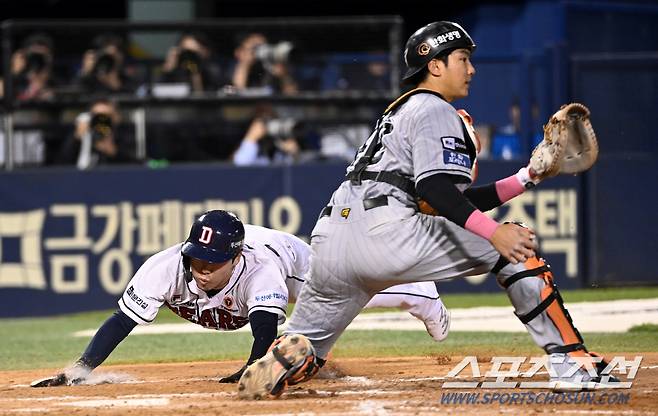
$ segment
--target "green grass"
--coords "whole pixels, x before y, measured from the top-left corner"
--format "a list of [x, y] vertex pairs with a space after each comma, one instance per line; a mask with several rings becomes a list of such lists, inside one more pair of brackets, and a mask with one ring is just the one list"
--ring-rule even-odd
[[[612, 288], [580, 289], [570, 290], [559, 290], [566, 303], [581, 302], [604, 301], [626, 299], [635, 299], [658, 298], [658, 286], [654, 287]], [[441, 298], [446, 306], [451, 309], [458, 308], [468, 308], [484, 306], [509, 306], [510, 302], [505, 292], [501, 288], [501, 291], [496, 293], [489, 293], [441, 294]], [[380, 312], [390, 310], [383, 308], [364, 309], [364, 313]]]
[[630, 328], [628, 332], [650, 333], [654, 333], [658, 335], [658, 325], [654, 324], [643, 324], [641, 325], [637, 325]]
[[[604, 301], [626, 299], [637, 299], [658, 298], [658, 286], [654, 287], [611, 288], [564, 290], [560, 289], [561, 294], [566, 303], [581, 302]], [[441, 295], [445, 305], [449, 308], [465, 308], [483, 306], [509, 306], [510, 302], [503, 290], [499, 293], [454, 294], [447, 294]]]
[[[423, 331], [386, 331], [385, 335], [380, 331], [347, 331], [340, 338], [333, 352], [335, 357], [401, 356], [417, 355], [478, 355], [483, 356], [502, 355], [540, 355], [544, 352], [537, 347], [527, 333], [477, 332], [451, 332], [446, 340], [440, 343], [435, 342]], [[632, 352], [658, 352], [658, 345], [656, 333], [644, 332], [629, 332], [622, 335], [611, 333], [584, 333], [583, 336], [589, 349], [603, 353]]]
[[[70, 336], [75, 331], [98, 328], [113, 311], [99, 311], [44, 318], [0, 319], [0, 370], [64, 367], [76, 359], [86, 347], [90, 338]], [[424, 331], [347, 331], [339, 340], [334, 350], [335, 357], [397, 356], [446, 354], [452, 355], [537, 354], [541, 353], [526, 333], [465, 332], [451, 332], [447, 340], [437, 345]], [[128, 336], [111, 355], [106, 364], [117, 364], [151, 362], [175, 362], [229, 360], [244, 360], [249, 354], [252, 338], [249, 333], [209, 332], [178, 335], [172, 334]], [[585, 335], [588, 347], [593, 350], [609, 353], [626, 352], [658, 351], [658, 325], [647, 324], [637, 326], [624, 334], [589, 333]], [[576, 290], [563, 292], [566, 302], [605, 300], [613, 299], [658, 297], [658, 288]], [[445, 295], [444, 302], [451, 308], [477, 306], [505, 306], [510, 304], [505, 294], [493, 294]], [[161, 309], [156, 323], [184, 322], [168, 310]]]

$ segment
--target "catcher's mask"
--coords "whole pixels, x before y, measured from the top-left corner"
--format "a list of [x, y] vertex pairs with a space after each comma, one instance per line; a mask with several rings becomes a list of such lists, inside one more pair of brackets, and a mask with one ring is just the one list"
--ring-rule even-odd
[[189, 236], [182, 247], [181, 253], [185, 256], [213, 263], [221, 263], [234, 258], [238, 255], [242, 248], [245, 232], [244, 227], [242, 223], [235, 214], [221, 210], [213, 210], [205, 213], [196, 219], [191, 228]]
[[419, 29], [409, 37], [405, 45], [404, 58], [407, 68], [408, 68], [402, 79], [403, 82], [407, 80], [425, 68], [430, 61], [438, 56], [447, 54], [453, 50], [463, 48], [473, 51], [476, 46], [469, 34], [457, 23], [446, 21], [437, 21], [429, 24]]

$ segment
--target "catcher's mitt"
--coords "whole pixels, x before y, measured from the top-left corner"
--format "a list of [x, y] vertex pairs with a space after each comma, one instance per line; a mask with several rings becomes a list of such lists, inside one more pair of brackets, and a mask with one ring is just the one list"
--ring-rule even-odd
[[598, 144], [589, 118], [590, 112], [586, 106], [578, 103], [572, 103], [563, 106], [553, 115], [544, 127], [544, 138], [533, 151], [528, 168], [532, 169], [530, 175], [539, 180], [559, 174], [575, 174], [589, 169], [594, 163], [598, 156]]

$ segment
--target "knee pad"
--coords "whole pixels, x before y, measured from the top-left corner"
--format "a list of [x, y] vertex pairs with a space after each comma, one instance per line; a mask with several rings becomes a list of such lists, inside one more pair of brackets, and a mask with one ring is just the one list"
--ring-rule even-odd
[[555, 283], [550, 267], [543, 258], [537, 256], [527, 260], [524, 264], [527, 269], [510, 276], [500, 284], [506, 289], [521, 279], [532, 277], [541, 279], [545, 285], [540, 292], [540, 303], [529, 312], [524, 314], [515, 313], [522, 323], [527, 324], [545, 311], [560, 335], [563, 345], [547, 347], [545, 349], [548, 354], [559, 353], [565, 353], [576, 356], [582, 356], [589, 355], [584, 345], [583, 338], [574, 325], [571, 317], [564, 305], [563, 299]]

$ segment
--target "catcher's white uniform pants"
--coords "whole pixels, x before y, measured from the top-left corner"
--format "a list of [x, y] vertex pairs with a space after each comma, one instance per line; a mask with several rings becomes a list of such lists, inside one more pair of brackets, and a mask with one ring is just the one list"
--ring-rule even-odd
[[[311, 340], [319, 357], [324, 358], [347, 326], [377, 292], [397, 284], [420, 281], [436, 281], [490, 272], [501, 256], [488, 241], [462, 228], [442, 217], [421, 214], [389, 196], [387, 205], [365, 210], [361, 200], [348, 205], [332, 207], [331, 214], [320, 218], [310, 236], [313, 253], [310, 275], [300, 294], [285, 332], [303, 334]], [[542, 279], [524, 278], [510, 286], [508, 293], [517, 314], [522, 315], [532, 311], [541, 301], [541, 291], [546, 285]], [[526, 325], [535, 342], [542, 347], [564, 344], [559, 331], [543, 311]], [[524, 264], [508, 264], [496, 275], [500, 282], [517, 273], [527, 270]]]

